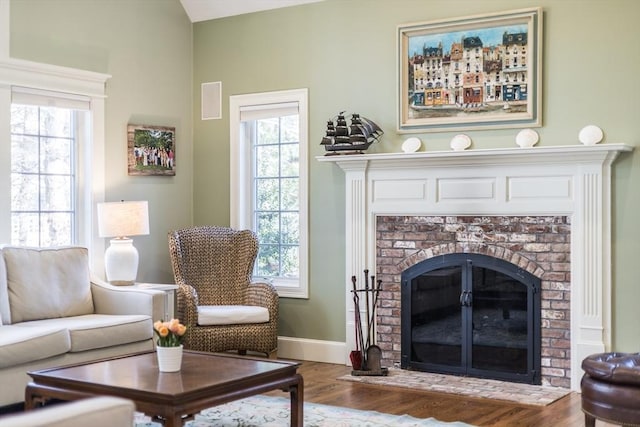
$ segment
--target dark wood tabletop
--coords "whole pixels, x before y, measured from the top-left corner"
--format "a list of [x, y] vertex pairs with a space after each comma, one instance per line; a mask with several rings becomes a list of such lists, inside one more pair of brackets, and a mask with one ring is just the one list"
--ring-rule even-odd
[[49, 399], [74, 400], [96, 395], [109, 395], [127, 398], [135, 401], [137, 410], [164, 422], [165, 427], [181, 426], [182, 422], [203, 409], [241, 398], [277, 389], [290, 393], [291, 403], [291, 426], [302, 426], [303, 412], [303, 379], [297, 372], [300, 363], [287, 361], [188, 351], [184, 350], [181, 371], [173, 373], [159, 372], [155, 352], [150, 352], [80, 364], [28, 372], [32, 379], [25, 392], [25, 409], [33, 409], [41, 402]]

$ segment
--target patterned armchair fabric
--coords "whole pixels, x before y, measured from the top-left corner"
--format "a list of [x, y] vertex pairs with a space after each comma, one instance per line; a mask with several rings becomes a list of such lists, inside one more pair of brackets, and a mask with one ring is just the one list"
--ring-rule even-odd
[[[176, 283], [180, 287], [177, 291], [177, 316], [184, 324], [189, 326], [184, 342], [185, 349], [214, 352], [237, 350], [242, 353], [248, 350], [263, 353], [275, 358], [277, 347], [278, 297], [275, 287], [269, 283], [251, 282], [251, 277], [258, 250], [258, 240], [251, 230], [235, 230], [227, 227], [209, 226], [197, 226], [169, 232], [168, 236], [171, 261]], [[198, 314], [197, 307], [206, 305], [245, 305], [266, 307], [269, 312], [269, 321], [264, 323], [205, 326], [198, 325]]]

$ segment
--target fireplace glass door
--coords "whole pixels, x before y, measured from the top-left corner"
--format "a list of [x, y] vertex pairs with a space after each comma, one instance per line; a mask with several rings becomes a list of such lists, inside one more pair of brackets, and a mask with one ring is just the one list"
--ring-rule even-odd
[[426, 260], [406, 270], [402, 275], [402, 354], [401, 367], [429, 371], [500, 379], [531, 383], [540, 383], [540, 304], [539, 279], [514, 265], [499, 259], [477, 254], [450, 254]]

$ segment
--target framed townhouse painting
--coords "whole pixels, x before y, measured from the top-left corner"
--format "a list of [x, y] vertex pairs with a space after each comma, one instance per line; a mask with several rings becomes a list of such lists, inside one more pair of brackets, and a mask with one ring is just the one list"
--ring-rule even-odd
[[532, 8], [494, 14], [423, 23], [406, 24], [398, 27], [398, 132], [430, 132], [521, 127], [534, 127], [542, 125], [541, 108], [542, 79], [541, 74], [542, 42], [542, 8]]
[[128, 163], [128, 175], [150, 175], [175, 176], [175, 127], [137, 125], [129, 124], [127, 128], [127, 139], [128, 147], [127, 151]]

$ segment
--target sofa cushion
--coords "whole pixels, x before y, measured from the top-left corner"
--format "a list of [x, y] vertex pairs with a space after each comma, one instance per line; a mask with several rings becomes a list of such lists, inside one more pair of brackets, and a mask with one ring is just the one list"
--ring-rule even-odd
[[11, 321], [10, 314], [8, 291], [6, 273], [6, 268], [4, 258], [1, 253], [1, 248], [0, 250], [0, 325], [5, 324], [10, 324]]
[[44, 359], [66, 353], [70, 350], [70, 339], [67, 329], [58, 325], [34, 324], [30, 322], [25, 322], [18, 325], [5, 325], [0, 328], [0, 369]]
[[70, 352], [78, 352], [131, 343], [151, 339], [153, 335], [152, 319], [146, 315], [112, 315], [92, 314], [88, 315], [28, 322], [32, 324], [40, 324], [68, 329], [70, 340]]
[[256, 306], [234, 305], [219, 305], [215, 306], [197, 306], [198, 316], [198, 325], [206, 326], [213, 325], [247, 324], [260, 323], [264, 323], [269, 321], [269, 313], [267, 308]]
[[31, 248], [5, 247], [2, 251], [6, 266], [11, 319], [11, 323], [34, 320], [76, 316], [93, 313], [94, 309], [90, 287], [90, 276], [88, 262], [88, 249], [79, 247], [47, 248]]

